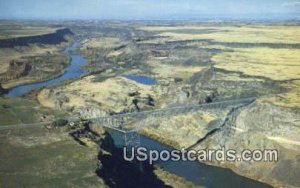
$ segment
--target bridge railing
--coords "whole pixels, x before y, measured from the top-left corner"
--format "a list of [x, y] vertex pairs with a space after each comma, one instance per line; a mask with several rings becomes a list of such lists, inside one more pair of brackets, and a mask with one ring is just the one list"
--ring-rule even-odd
[[251, 103], [257, 99], [253, 97], [249, 98], [237, 99], [231, 100], [221, 101], [210, 103], [183, 106], [169, 107], [169, 108], [153, 110], [137, 112], [118, 114], [105, 117], [98, 117], [90, 119], [93, 122], [106, 127], [111, 127], [119, 129], [123, 129], [124, 125], [128, 124], [128, 121], [133, 118], [140, 119], [151, 117], [155, 118], [181, 114], [196, 111], [203, 109], [212, 108], [223, 108], [230, 105], [234, 105], [247, 103]]

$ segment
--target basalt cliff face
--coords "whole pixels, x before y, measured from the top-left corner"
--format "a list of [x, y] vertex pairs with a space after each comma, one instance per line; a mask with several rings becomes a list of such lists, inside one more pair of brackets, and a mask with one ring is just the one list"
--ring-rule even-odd
[[1, 82], [0, 84], [0, 96], [2, 96], [2, 95], [7, 93], [9, 91], [3, 88]]
[[66, 28], [62, 28], [64, 29], [59, 29], [55, 31], [57, 32], [40, 35], [24, 37], [21, 37], [5, 39], [0, 40], [0, 48], [12, 48], [16, 46], [26, 46], [32, 43], [49, 44], [58, 44], [62, 42], [66, 42], [66, 40], [64, 37], [67, 35], [73, 35], [73, 33], [70, 29]]
[[12, 60], [9, 64], [9, 66], [8, 71], [3, 74], [0, 74], [0, 81], [5, 82], [11, 80], [20, 78], [20, 77], [28, 75], [28, 74], [32, 68], [29, 61], [20, 60], [14, 61], [16, 60]]

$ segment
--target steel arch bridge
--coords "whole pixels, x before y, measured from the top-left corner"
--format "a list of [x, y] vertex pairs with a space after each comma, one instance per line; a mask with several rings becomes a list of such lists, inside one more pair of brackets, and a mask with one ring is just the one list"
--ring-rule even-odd
[[[226, 100], [215, 102], [202, 104], [181, 106], [171, 107], [162, 109], [145, 111], [128, 113], [120, 114], [113, 115], [105, 117], [98, 117], [89, 119], [93, 125], [97, 126], [101, 126], [118, 131], [124, 133], [124, 140], [126, 146], [131, 146], [135, 147], [140, 144], [140, 140], [138, 130], [142, 128], [147, 125], [137, 125], [139, 124], [137, 120], [140, 120], [148, 118], [151, 122], [151, 118], [154, 120], [158, 118], [162, 118], [193, 112], [200, 111], [205, 109], [209, 109], [222, 108], [230, 106], [240, 106], [250, 104], [257, 99], [253, 97], [248, 98], [244, 98], [238, 99]], [[125, 126], [135, 121], [136, 126], [129, 128]], [[218, 122], [221, 123], [223, 122]]]

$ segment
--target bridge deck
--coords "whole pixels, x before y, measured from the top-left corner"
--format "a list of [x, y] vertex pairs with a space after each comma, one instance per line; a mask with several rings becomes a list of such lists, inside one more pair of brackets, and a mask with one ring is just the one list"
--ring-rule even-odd
[[138, 112], [127, 113], [121, 114], [117, 114], [105, 117], [100, 117], [89, 119], [93, 122], [102, 126], [110, 128], [124, 132], [124, 122], [129, 119], [134, 117], [138, 118], [157, 117], [161, 117], [174, 115], [186, 113], [196, 111], [198, 111], [202, 109], [215, 108], [220, 108], [232, 105], [245, 104], [251, 103], [255, 101], [257, 99], [253, 97], [250, 98], [238, 99], [232, 100], [228, 100], [210, 103], [200, 104], [195, 105], [179, 106], [161, 109], [153, 110]]
[[[220, 108], [225, 107], [230, 105], [245, 104], [254, 102], [257, 98], [251, 97], [252, 98], [247, 98], [231, 100], [220, 101], [211, 103], [200, 104], [194, 105], [178, 106], [161, 109], [145, 111], [128, 113], [111, 115], [111, 116], [91, 118], [87, 120], [89, 120], [95, 124], [110, 128], [122, 132], [127, 131], [123, 129], [125, 121], [131, 118], [161, 117], [174, 115], [196, 111], [203, 109], [214, 108]], [[23, 128], [50, 124], [53, 122], [40, 122], [38, 123], [26, 124], [10, 125], [6, 125], [0, 126], [0, 130], [3, 130], [15, 128]], [[69, 122], [73, 122], [81, 120], [77, 117], [65, 117]]]

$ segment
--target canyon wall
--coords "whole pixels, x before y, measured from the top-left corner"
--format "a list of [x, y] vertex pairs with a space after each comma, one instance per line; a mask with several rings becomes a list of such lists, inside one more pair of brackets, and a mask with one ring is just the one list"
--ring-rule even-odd
[[63, 37], [66, 35], [73, 35], [72, 31], [70, 29], [66, 28], [62, 29], [55, 30], [57, 31], [53, 33], [48, 33], [48, 34], [32, 36], [22, 37], [13, 38], [5, 39], [0, 40], [0, 48], [12, 48], [16, 46], [26, 46], [30, 44], [31, 43], [52, 44], [58, 44], [62, 42], [66, 42], [66, 39]]

